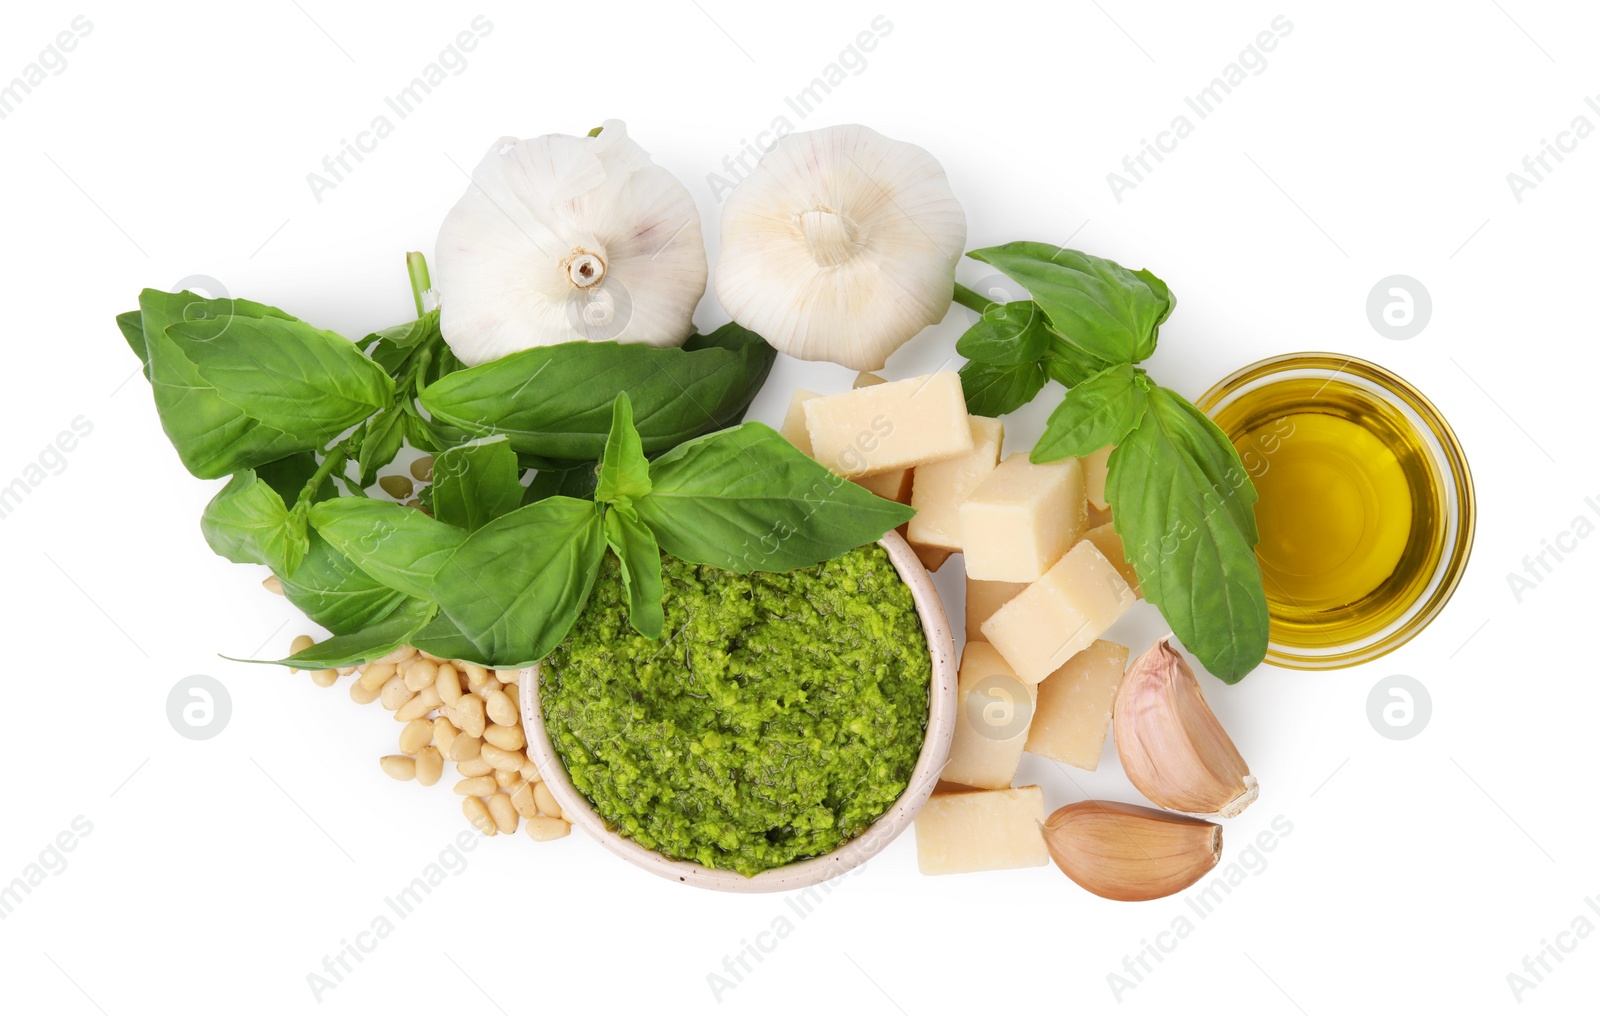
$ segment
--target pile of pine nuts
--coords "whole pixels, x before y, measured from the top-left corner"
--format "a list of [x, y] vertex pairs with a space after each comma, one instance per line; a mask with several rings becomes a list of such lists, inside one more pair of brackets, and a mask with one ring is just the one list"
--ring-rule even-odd
[[[379, 761], [382, 770], [394, 779], [431, 786], [440, 780], [446, 760], [454, 763], [460, 778], [453, 790], [463, 798], [461, 809], [472, 826], [486, 836], [515, 833], [520, 823], [530, 839], [545, 841], [567, 836], [571, 827], [524, 749], [527, 745], [521, 720], [517, 670], [492, 671], [463, 661], [441, 659], [406, 646], [362, 667], [314, 671], [310, 676], [319, 687], [332, 687], [342, 675], [355, 674], [348, 693], [356, 704], [381, 703], [402, 726], [398, 738], [399, 754], [384, 755]], [[302, 634], [291, 644], [291, 655], [313, 645], [312, 637]]]

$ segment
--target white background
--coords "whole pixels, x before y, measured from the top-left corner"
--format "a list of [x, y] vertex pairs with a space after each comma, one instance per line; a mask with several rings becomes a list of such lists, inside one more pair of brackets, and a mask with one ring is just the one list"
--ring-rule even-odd
[[[561, 1011], [894, 1013], [1495, 1011], [1518, 1008], [1506, 976], [1600, 901], [1593, 798], [1597, 687], [1592, 636], [1600, 540], [1585, 540], [1518, 602], [1506, 576], [1600, 505], [1590, 422], [1595, 405], [1594, 242], [1600, 139], [1588, 138], [1518, 203], [1505, 176], [1571, 122], [1600, 89], [1594, 8], [1541, 2], [1313, 5], [956, 4], [514, 3], [273, 3], [9, 7], [0, 36], [0, 82], [19, 72], [80, 12], [94, 25], [66, 62], [0, 122], [0, 275], [6, 295], [0, 484], [10, 482], [80, 415], [94, 430], [1, 524], [9, 639], [0, 884], [18, 876], [79, 815], [93, 830], [0, 925], [0, 984], [7, 1012]], [[397, 725], [306, 679], [218, 658], [280, 652], [305, 624], [248, 569], [210, 555], [196, 521], [215, 488], [181, 469], [112, 320], [144, 288], [197, 274], [353, 337], [411, 316], [402, 253], [427, 250], [470, 165], [501, 134], [580, 133], [613, 115], [696, 195], [714, 257], [717, 204], [706, 176], [783, 113], [802, 128], [856, 120], [935, 152], [969, 213], [969, 248], [1023, 238], [1062, 242], [1157, 271], [1180, 297], [1151, 373], [1192, 397], [1243, 363], [1279, 352], [1324, 348], [1378, 360], [1422, 387], [1454, 423], [1474, 466], [1482, 514], [1471, 569], [1450, 607], [1419, 639], [1380, 662], [1320, 676], [1262, 669], [1234, 688], [1206, 678], [1207, 692], [1262, 783], [1261, 801], [1226, 827], [1225, 863], [1281, 815], [1293, 832], [1120, 1003], [1106, 977], [1188, 909], [1181, 898], [1130, 906], [1092, 898], [1051, 868], [933, 879], [920, 876], [908, 834], [800, 920], [782, 899], [690, 891], [630, 868], [587, 841], [489, 840], [319, 1004], [306, 980], [465, 827], [450, 788], [396, 784], [377, 769]], [[481, 12], [494, 26], [467, 62], [320, 203], [305, 180]], [[1105, 179], [1282, 13], [1294, 27], [1254, 74], [1119, 203]], [[165, 718], [168, 689], [194, 673], [217, 676], [232, 693], [232, 723], [212, 741], [182, 739]], [[1434, 317], [1417, 338], [1392, 342], [1369, 326], [1364, 303], [1376, 280], [1398, 272], [1426, 284]], [[1367, 721], [1367, 693], [1390, 674], [1414, 675], [1432, 693], [1432, 723], [1411, 741], [1382, 738]], [[1589, 1011], [1600, 983], [1600, 933], [1521, 997], [1526, 1012]], [[1091, 795], [1137, 801], [1110, 751], [1095, 775], [1027, 762], [1052, 808]], [[784, 105], [882, 13], [893, 29], [803, 121]], [[845, 369], [781, 360], [752, 417], [776, 423], [792, 387], [845, 388]], [[718, 1002], [707, 978], [783, 913], [796, 927]], [[960, 310], [897, 354], [886, 373], [905, 377], [943, 364], [967, 319]], [[1050, 406], [1046, 398], [1011, 422], [1007, 450], [1029, 446]], [[1151, 607], [1117, 631], [1139, 649], [1162, 629]], [[704, 328], [726, 319], [710, 295], [696, 317]], [[940, 581], [960, 616], [955, 563]]]

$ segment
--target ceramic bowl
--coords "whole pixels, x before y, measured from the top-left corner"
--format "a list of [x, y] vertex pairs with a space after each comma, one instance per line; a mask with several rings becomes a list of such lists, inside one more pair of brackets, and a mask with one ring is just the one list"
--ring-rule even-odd
[[932, 666], [929, 713], [924, 743], [904, 794], [863, 833], [826, 855], [792, 863], [750, 876], [666, 857], [610, 830], [585, 797], [574, 787], [545, 730], [539, 699], [538, 667], [526, 669], [520, 682], [522, 711], [529, 754], [568, 821], [589, 834], [611, 852], [648, 871], [678, 883], [729, 892], [769, 892], [794, 890], [833, 879], [867, 861], [907, 828], [930, 795], [948, 757], [957, 711], [957, 661], [949, 622], [931, 578], [908, 544], [894, 531], [879, 541], [911, 592], [930, 649]]

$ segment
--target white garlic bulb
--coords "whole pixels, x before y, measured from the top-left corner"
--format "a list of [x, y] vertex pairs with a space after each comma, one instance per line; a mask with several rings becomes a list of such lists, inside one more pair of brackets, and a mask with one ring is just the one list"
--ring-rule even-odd
[[780, 351], [806, 360], [830, 360], [859, 371], [881, 369], [889, 355], [923, 328], [940, 321], [951, 306], [955, 267], [967, 239], [965, 216], [938, 162], [921, 147], [893, 140], [860, 125], [842, 125], [784, 136], [729, 196], [721, 220], [722, 250], [716, 272], [716, 296], [737, 323], [759, 334]]
[[693, 330], [691, 315], [705, 289], [708, 270], [698, 213], [688, 190], [627, 135], [623, 122], [608, 119], [595, 137], [550, 135], [524, 140], [500, 138], [474, 170], [470, 187], [445, 218], [438, 236], [433, 277], [439, 297], [443, 338], [462, 361], [472, 366], [530, 347], [580, 340], [613, 340], [669, 347], [683, 343]]

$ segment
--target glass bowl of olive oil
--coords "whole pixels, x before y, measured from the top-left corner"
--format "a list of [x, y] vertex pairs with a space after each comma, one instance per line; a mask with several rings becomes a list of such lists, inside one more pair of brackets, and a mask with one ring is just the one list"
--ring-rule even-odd
[[1218, 383], [1197, 402], [1234, 444], [1257, 489], [1258, 554], [1270, 616], [1269, 664], [1304, 670], [1335, 669], [1373, 660], [1410, 640], [1442, 610], [1463, 574], [1473, 541], [1476, 510], [1472, 477], [1463, 449], [1446, 420], [1423, 394], [1396, 374], [1368, 361], [1333, 353], [1297, 353], [1266, 359], [1243, 368]]

